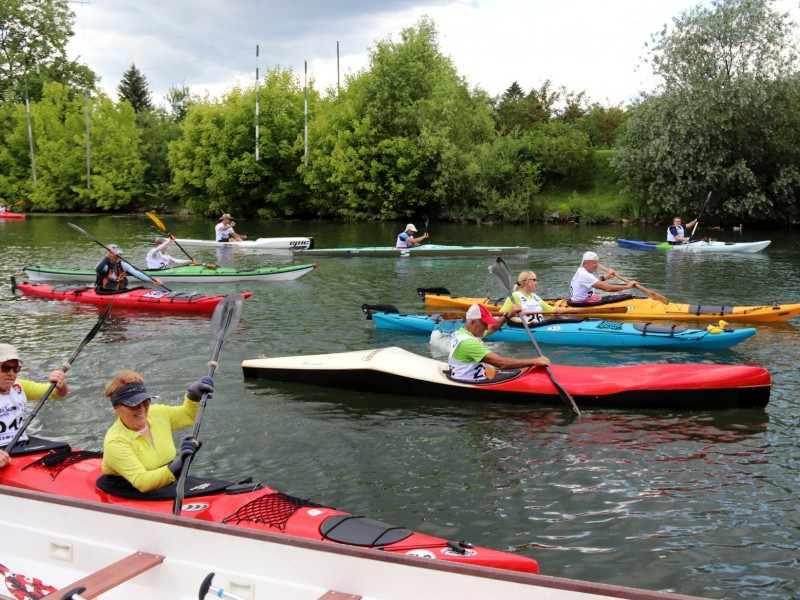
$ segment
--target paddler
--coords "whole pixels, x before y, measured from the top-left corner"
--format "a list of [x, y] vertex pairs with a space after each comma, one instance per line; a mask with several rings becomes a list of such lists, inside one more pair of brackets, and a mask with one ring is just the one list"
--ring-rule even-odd
[[397, 248], [406, 248], [419, 246], [423, 240], [427, 239], [429, 236], [428, 232], [423, 233], [420, 237], [413, 237], [418, 231], [414, 224], [408, 223], [404, 231], [397, 236], [396, 245]]
[[[45, 383], [39, 383], [17, 378], [18, 373], [22, 368], [22, 362], [16, 348], [9, 344], [0, 344], [0, 447], [5, 447], [12, 441], [23, 422], [28, 398], [32, 400], [40, 400], [51, 386]], [[54, 393], [50, 398], [63, 398], [69, 391], [64, 372], [60, 370], [53, 370], [48, 377], [49, 383], [55, 384]], [[0, 448], [0, 467], [4, 467], [11, 463], [10, 455]], [[24, 441], [28, 439], [28, 435], [24, 433], [20, 436], [19, 441]]]
[[[460, 381], [471, 382], [480, 382], [494, 377], [499, 369], [514, 369], [530, 367], [543, 367], [550, 364], [549, 359], [544, 356], [528, 359], [519, 359], [503, 357], [489, 350], [482, 341], [483, 337], [492, 333], [502, 326], [502, 322], [494, 317], [484, 306], [475, 303], [467, 311], [465, 325], [453, 334], [450, 353], [448, 359], [452, 378]], [[504, 319], [512, 318], [519, 310], [513, 307]]]
[[147, 252], [146, 259], [147, 269], [170, 269], [171, 263], [178, 266], [187, 265], [198, 266], [200, 263], [194, 260], [173, 258], [168, 252], [169, 246], [174, 239], [171, 235], [168, 237], [157, 237], [155, 241], [155, 246]]
[[95, 268], [97, 275], [95, 287], [97, 293], [113, 293], [127, 288], [127, 275], [130, 275], [142, 281], [155, 283], [157, 285], [163, 285], [159, 279], [149, 277], [136, 269], [126, 261], [121, 259], [122, 249], [116, 244], [110, 244], [107, 248], [107, 252], [103, 259], [99, 261]]
[[610, 270], [604, 275], [598, 278], [593, 274], [597, 271], [599, 264], [599, 256], [594, 252], [588, 251], [583, 254], [581, 265], [576, 272], [571, 281], [571, 295], [567, 304], [582, 306], [588, 304], [601, 304], [607, 302], [623, 300], [631, 297], [630, 295], [607, 297], [603, 297], [595, 293], [595, 289], [610, 292], [616, 292], [628, 290], [636, 286], [639, 282], [631, 280], [624, 284], [611, 284], [606, 282], [616, 275], [616, 271]]
[[[523, 314], [527, 312], [544, 312], [558, 314], [564, 311], [562, 308], [556, 308], [547, 303], [539, 296], [535, 293], [538, 285], [538, 280], [535, 272], [527, 270], [520, 273], [514, 286], [514, 291], [512, 297], [507, 298], [500, 310], [506, 316], [513, 308], [523, 313], [522, 317], [529, 323], [544, 321], [542, 314]], [[519, 324], [520, 320], [515, 318], [514, 321]]]
[[215, 227], [216, 242], [226, 242], [233, 241], [240, 242], [245, 240], [247, 236], [240, 235], [234, 231], [235, 222], [233, 220], [230, 214], [225, 213], [220, 217], [219, 222]]
[[105, 394], [110, 400], [117, 419], [108, 430], [104, 439], [102, 469], [104, 474], [121, 477], [142, 493], [163, 487], [175, 481], [185, 460], [196, 453], [201, 443], [191, 436], [184, 436], [178, 452], [173, 441], [172, 431], [192, 425], [199, 410], [199, 403], [204, 392], [209, 398], [214, 388], [213, 379], [207, 375], [202, 377], [189, 386], [182, 405], [172, 406], [152, 403], [157, 397], [147, 392], [142, 375], [132, 370], [119, 371], [106, 385]]
[[672, 245], [675, 245], [689, 242], [691, 236], [687, 237], [685, 235], [685, 229], [694, 226], [697, 222], [697, 218], [683, 226], [682, 224], [682, 219], [676, 215], [673, 220], [673, 224], [667, 228], [667, 242]]

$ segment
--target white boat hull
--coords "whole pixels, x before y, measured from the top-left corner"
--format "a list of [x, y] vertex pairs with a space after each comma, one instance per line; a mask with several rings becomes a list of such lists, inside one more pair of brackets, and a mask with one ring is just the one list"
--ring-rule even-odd
[[277, 237], [275, 238], [260, 238], [253, 240], [246, 240], [239, 242], [218, 242], [214, 240], [177, 238], [175, 241], [182, 246], [187, 247], [216, 248], [234, 248], [256, 250], [299, 250], [313, 248], [313, 238], [305, 237]]
[[625, 598], [637, 600], [688, 600], [687, 596], [464, 565], [455, 565], [425, 558], [387, 553], [244, 529], [169, 515], [147, 514], [130, 509], [57, 498], [49, 495], [0, 486], [0, 536], [7, 542], [0, 552], [0, 563], [14, 573], [38, 579], [57, 590], [51, 597], [61, 599], [64, 593], [109, 566], [141, 552], [164, 558], [134, 577], [123, 581], [111, 581], [114, 574], [106, 578], [106, 591], [100, 591], [96, 581], [84, 592], [86, 598], [101, 594], [104, 600], [156, 599], [187, 600], [197, 598], [203, 581], [213, 572], [213, 585], [239, 597], [251, 600], [319, 600], [334, 591], [364, 600], [422, 600], [454, 595], [461, 600], [484, 600], [491, 597], [506, 600], [596, 600], [606, 598]]
[[699, 241], [688, 244], [679, 244], [672, 247], [673, 250], [695, 253], [704, 252], [725, 252], [754, 253], [758, 252], [766, 248], [772, 242], [769, 240], [754, 242], [725, 242], [711, 240], [713, 241]]

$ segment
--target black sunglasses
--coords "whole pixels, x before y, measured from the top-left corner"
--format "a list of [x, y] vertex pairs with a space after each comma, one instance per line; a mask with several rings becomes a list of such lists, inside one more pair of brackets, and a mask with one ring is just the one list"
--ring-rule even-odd
[[12, 371], [15, 373], [19, 373], [23, 366], [19, 365], [15, 366], [3, 364], [4, 365], [0, 365], [0, 369], [3, 373], [7, 373]]

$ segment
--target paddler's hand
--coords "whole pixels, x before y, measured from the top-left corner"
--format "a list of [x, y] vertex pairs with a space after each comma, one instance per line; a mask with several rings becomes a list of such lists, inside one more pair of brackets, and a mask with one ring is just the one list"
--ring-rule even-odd
[[156, 285], [163, 286], [163, 284], [160, 279], [156, 278], [153, 278], [153, 281]]
[[9, 454], [2, 450], [0, 450], [0, 468], [6, 467], [7, 466], [11, 463], [11, 459]]
[[206, 375], [202, 377], [189, 386], [187, 390], [187, 397], [191, 400], [196, 402], [200, 401], [203, 393], [206, 392], [209, 398], [214, 390], [214, 383], [212, 378]]
[[202, 444], [197, 440], [191, 436], [187, 436], [182, 439], [182, 442], [176, 457], [166, 466], [176, 477], [181, 470], [184, 463], [187, 458], [194, 455], [198, 451]]
[[193, 266], [198, 266], [201, 264], [198, 261], [194, 260], [193, 260], [189, 263]]
[[545, 367], [550, 365], [550, 359], [545, 356], [541, 356], [533, 359], [530, 366], [539, 367]]

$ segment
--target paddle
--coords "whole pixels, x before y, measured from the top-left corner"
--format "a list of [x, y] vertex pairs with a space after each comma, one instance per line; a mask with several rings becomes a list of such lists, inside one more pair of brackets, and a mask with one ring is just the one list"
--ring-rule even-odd
[[691, 239], [695, 232], [699, 223], [701, 217], [712, 195], [712, 191], [709, 192], [702, 206], [697, 218], [696, 218], [694, 226], [688, 238], [686, 243], [690, 243]]
[[[70, 369], [72, 364], [83, 349], [97, 334], [110, 311], [113, 303], [113, 298], [98, 319], [98, 320], [90, 331], [68, 359], [60, 368], [65, 375]], [[18, 441], [20, 437], [37, 414], [56, 387], [56, 383], [52, 383], [38, 402], [34, 409], [26, 419], [11, 441], [6, 446], [4, 450], [9, 454]]]
[[[510, 272], [505, 262], [502, 257], [497, 257], [495, 263], [488, 268], [492, 274], [505, 290], [509, 298], [513, 301], [513, 291]], [[580, 418], [581, 412], [574, 400], [567, 390], [562, 387], [553, 374], [549, 365], [545, 367], [551, 381], [557, 390], [564, 404], [573, 411]], [[521, 319], [522, 323], [537, 353], [541, 357], [542, 353], [525, 319]]]
[[[216, 343], [209, 366], [208, 376], [213, 379], [216, 370], [218, 357], [223, 343], [236, 327], [241, 317], [245, 297], [241, 294], [228, 295], [223, 301], [218, 304], [212, 315], [211, 330], [215, 337]], [[173, 508], [173, 515], [179, 515], [181, 510], [185, 493], [185, 484], [192, 457], [188, 456], [182, 465], [176, 487], [176, 496]], [[203, 392], [191, 436], [196, 439], [199, 435], [200, 425], [208, 396], [208, 392]]]
[[[145, 214], [155, 223], [157, 227], [169, 237], [184, 253], [192, 262], [197, 262], [180, 244], [174, 237], [171, 233], [168, 232], [164, 224], [157, 216], [150, 212], [145, 211]], [[208, 264], [202, 263], [202, 266], [211, 269], [215, 269], [218, 267], [214, 264]]]
[[[104, 248], [108, 251], [110, 251], [110, 248], [79, 227], [71, 223], [68, 223], [69, 226], [81, 233], [96, 243]], [[167, 291], [172, 292], [172, 290], [163, 284], [159, 284], [151, 277], [137, 268], [143, 274], [153, 283], [162, 287]], [[120, 256], [120, 260], [128, 263], [132, 267], [136, 268], [133, 264], [128, 261]]]
[[18, 201], [13, 204], [13, 206], [18, 206], [24, 203], [25, 202], [24, 198], [23, 200]]
[[[665, 304], [669, 304], [670, 302], [666, 297], [645, 287], [638, 283], [637, 282], [634, 286], [652, 299]], [[612, 269], [606, 267], [598, 263], [599, 268], [606, 272], [610, 272]], [[615, 277], [627, 283], [631, 280], [629, 280], [615, 273]]]

